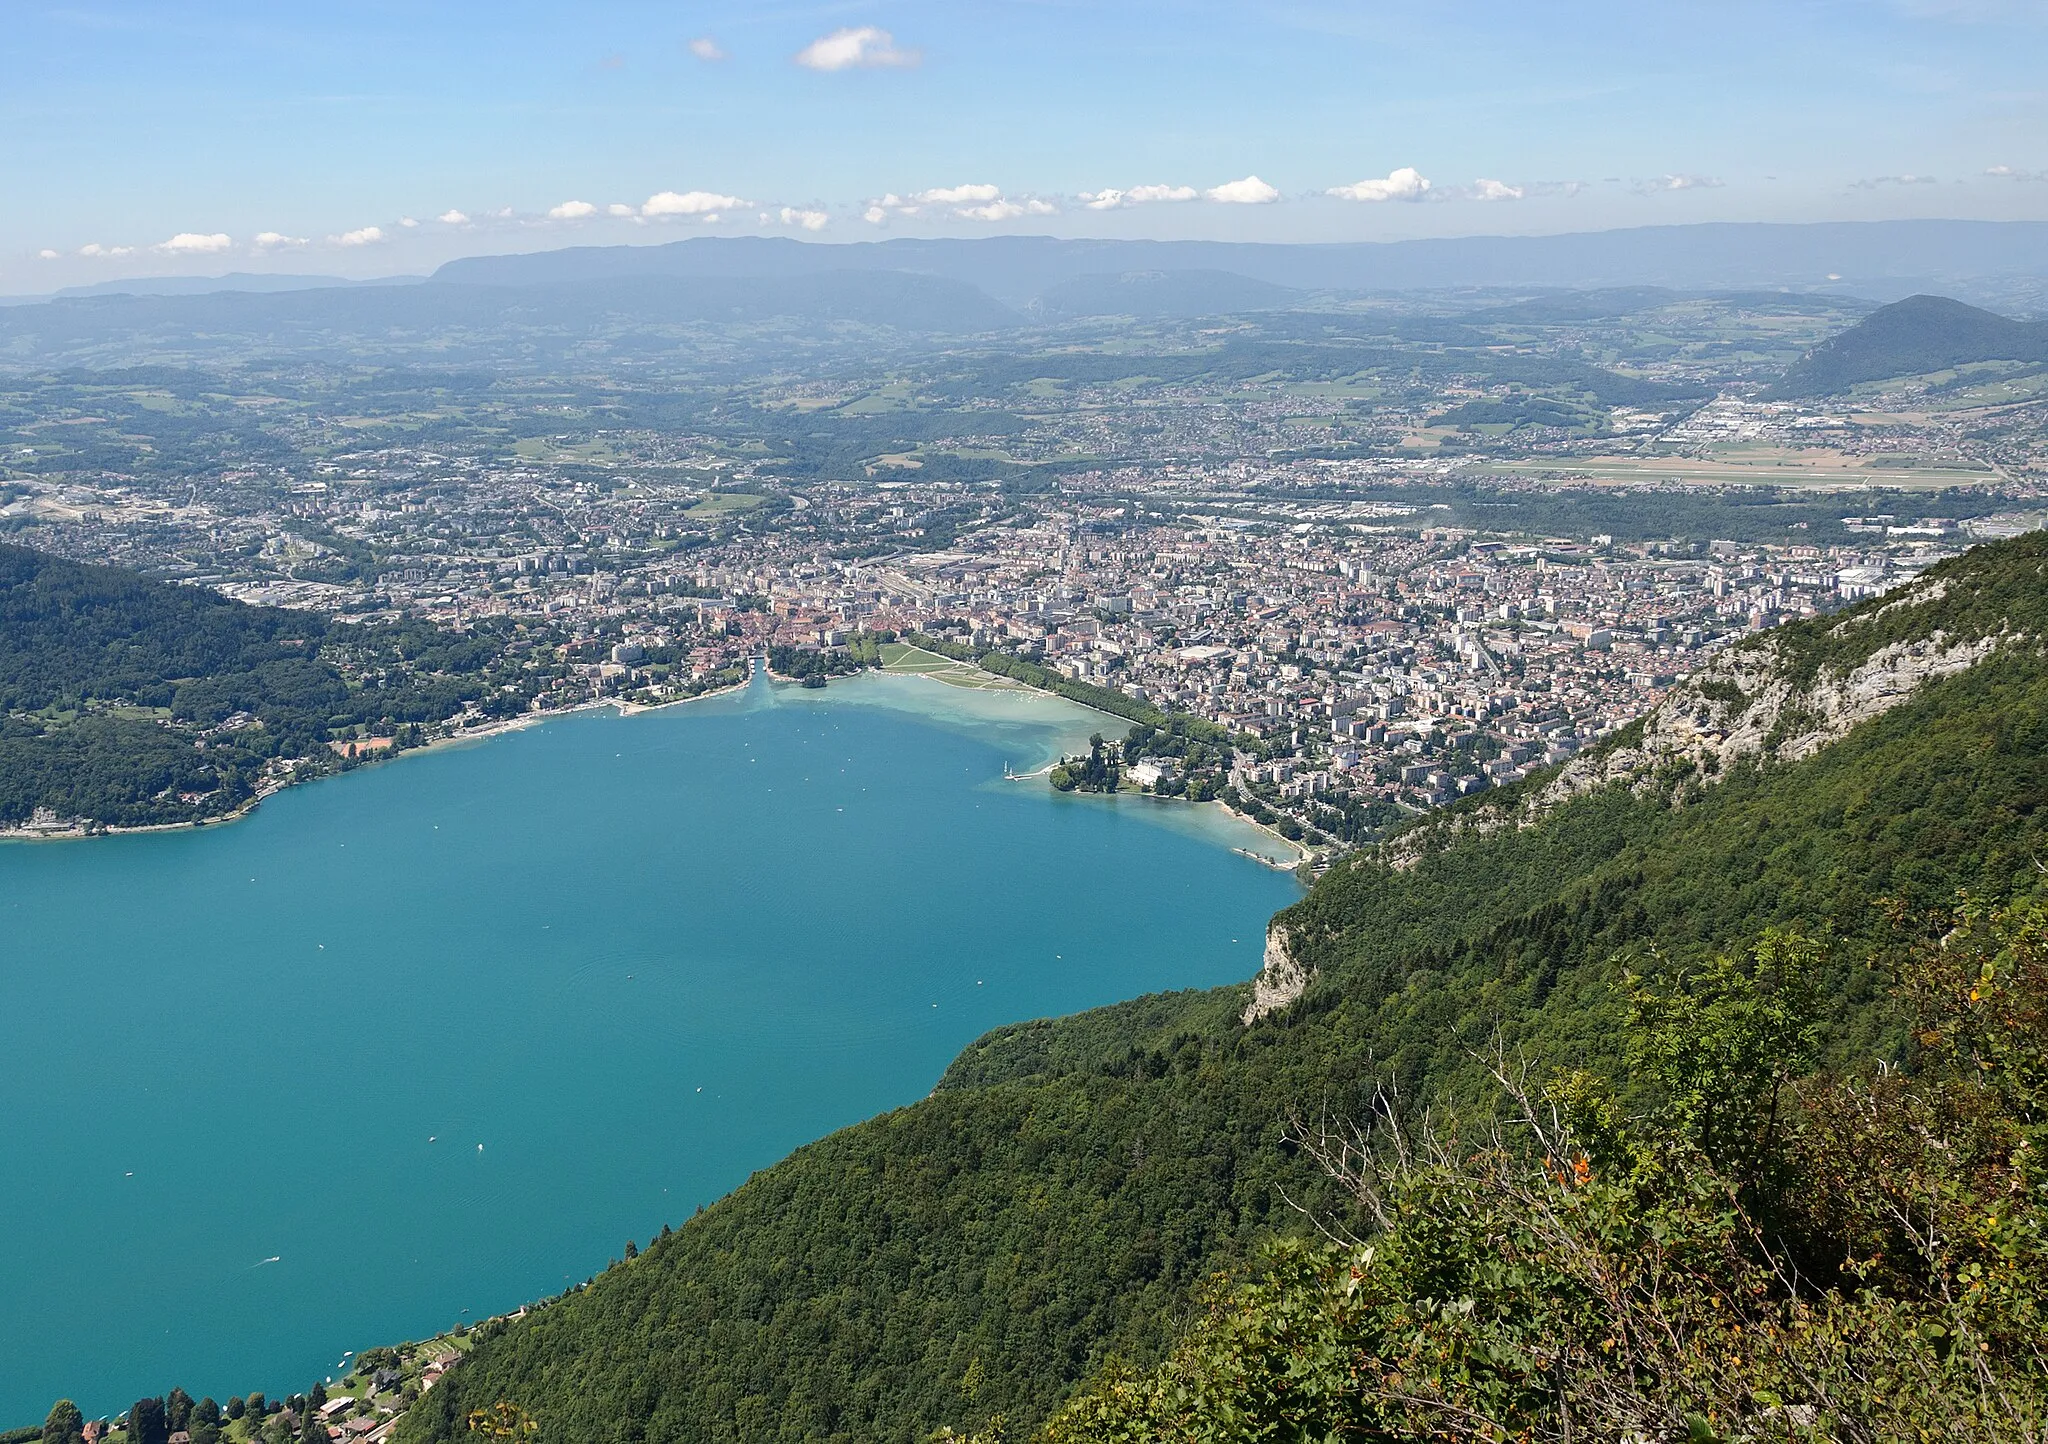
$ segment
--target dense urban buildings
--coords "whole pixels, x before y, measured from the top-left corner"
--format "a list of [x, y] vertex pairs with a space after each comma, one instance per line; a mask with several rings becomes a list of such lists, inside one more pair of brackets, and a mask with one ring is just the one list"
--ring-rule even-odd
[[[2031, 526], [2031, 479], [2002, 477], [1924, 516], [1912, 491], [1887, 492], [1886, 511], [1847, 511], [1870, 492], [1827, 492], [1811, 520], [1779, 520], [1774, 540], [1686, 534], [1686, 528], [1744, 515], [1723, 483], [1687, 480], [1679, 465], [1711, 432], [1802, 434], [1844, 426], [1826, 414], [1724, 398], [1678, 415], [1639, 446], [1664, 445], [1674, 470], [1618, 484], [1569, 464], [1535, 475], [1465, 458], [1245, 459], [1071, 469], [1040, 487], [922, 479], [914, 467], [798, 484], [690, 438], [584, 433], [548, 438], [510, 458], [416, 445], [343, 452], [279, 466], [226, 466], [167, 485], [125, 475], [16, 475], [5, 514], [16, 534], [77, 557], [138, 565], [242, 598], [366, 619], [411, 616], [460, 630], [497, 617], [523, 635], [535, 711], [613, 699], [659, 704], [716, 686], [774, 647], [844, 654], [858, 640], [911, 641], [971, 658], [996, 650], [1166, 714], [1213, 724], [1230, 739], [1195, 754], [1169, 734], [1124, 746], [1122, 785], [1235, 803], [1314, 849], [1343, 849], [1406, 816], [1553, 764], [1632, 719], [1719, 644], [1886, 590], [1970, 542]], [[1637, 521], [1633, 537], [1583, 529], [1616, 505]], [[1582, 523], [1557, 535], [1531, 534], [1527, 511]]]

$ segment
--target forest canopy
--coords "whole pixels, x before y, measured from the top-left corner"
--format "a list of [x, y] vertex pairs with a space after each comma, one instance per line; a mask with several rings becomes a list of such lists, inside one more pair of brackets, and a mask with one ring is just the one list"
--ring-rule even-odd
[[246, 605], [201, 588], [165, 584], [116, 568], [81, 564], [19, 547], [0, 544], [0, 826], [18, 826], [39, 813], [115, 826], [194, 821], [226, 814], [245, 804], [287, 761], [299, 777], [345, 764], [326, 744], [338, 738], [375, 734], [402, 745], [421, 727], [470, 709], [515, 714], [529, 702], [534, 678], [506, 655], [517, 629], [488, 621], [460, 635], [418, 621], [349, 625], [306, 612]]

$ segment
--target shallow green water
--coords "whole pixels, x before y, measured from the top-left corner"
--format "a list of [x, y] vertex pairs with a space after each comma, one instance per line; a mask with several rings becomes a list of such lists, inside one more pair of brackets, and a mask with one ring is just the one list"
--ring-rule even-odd
[[333, 1372], [344, 1351], [423, 1334], [554, 1292], [812, 1137], [923, 1095], [959, 1048], [990, 1026], [1165, 989], [1245, 979], [1258, 967], [1265, 918], [1297, 896], [1293, 880], [1231, 853], [1258, 838], [1208, 809], [1072, 797], [1001, 779], [1116, 723], [1047, 698], [957, 691], [928, 681], [876, 677], [815, 692], [769, 687], [629, 718], [598, 712], [291, 790], [236, 825], [203, 832], [0, 847], [0, 1158], [0, 1427], [36, 1421], [59, 1394], [102, 1414], [179, 1383], [195, 1395], [298, 1390]]

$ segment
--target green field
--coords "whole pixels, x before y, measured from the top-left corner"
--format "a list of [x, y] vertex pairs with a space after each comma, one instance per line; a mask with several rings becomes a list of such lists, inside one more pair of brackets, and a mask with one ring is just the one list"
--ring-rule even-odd
[[527, 437], [514, 442], [512, 449], [515, 456], [525, 460], [559, 463], [564, 462], [603, 463], [625, 460], [625, 456], [606, 439], [596, 438], [579, 442], [559, 443], [543, 437]]
[[947, 684], [976, 690], [1017, 691], [1033, 690], [1020, 683], [985, 671], [972, 663], [960, 662], [904, 643], [883, 643], [880, 648], [884, 671], [929, 677]]
[[688, 514], [694, 516], [711, 516], [749, 511], [762, 506], [766, 500], [763, 496], [743, 493], [725, 493], [711, 492], [701, 501], [688, 509]]
[[1860, 460], [1852, 464], [1832, 458], [1799, 459], [1754, 454], [1735, 458], [1706, 460], [1673, 456], [1566, 458], [1546, 458], [1540, 461], [1496, 461], [1483, 464], [1483, 471], [1518, 476], [1547, 472], [1568, 472], [1623, 486], [1661, 480], [1710, 485], [1757, 486], [1830, 491], [1857, 490], [1880, 487], [1908, 490], [1938, 490], [1997, 481], [1999, 473], [1985, 469], [1876, 466]]

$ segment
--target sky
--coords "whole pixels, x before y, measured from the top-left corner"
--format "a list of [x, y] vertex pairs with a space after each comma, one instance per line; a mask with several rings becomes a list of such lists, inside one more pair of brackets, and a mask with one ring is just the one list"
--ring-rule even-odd
[[71, 0], [0, 0], [0, 292], [22, 294], [128, 276], [259, 271], [358, 276], [422, 273], [455, 256], [724, 234], [782, 234], [815, 241], [1000, 234], [1366, 242], [1443, 235], [1547, 233], [1714, 220], [2048, 219], [2048, 0], [1299, 0], [837, 0], [823, 4], [358, 0]]

